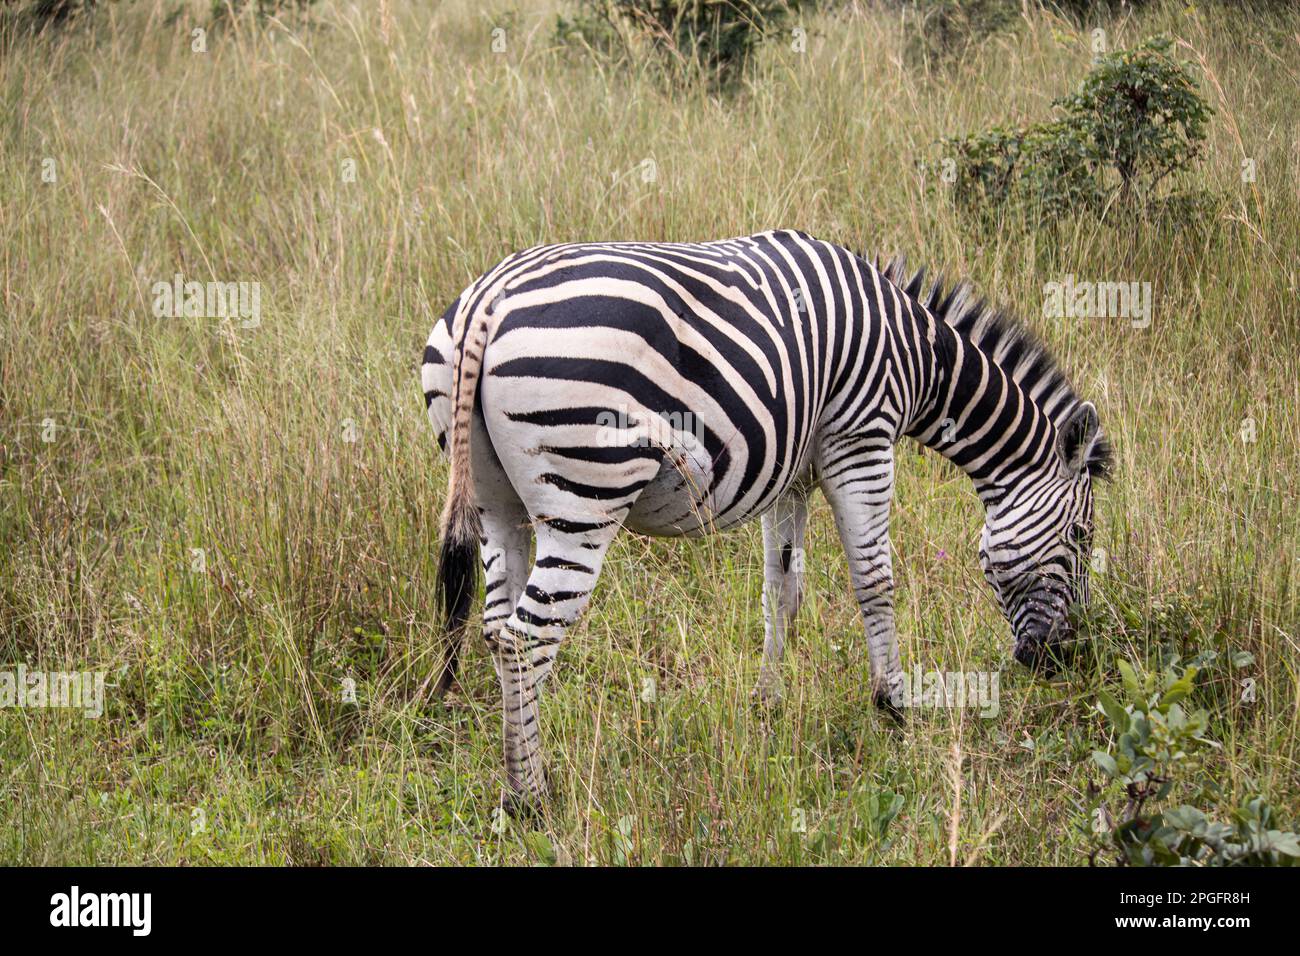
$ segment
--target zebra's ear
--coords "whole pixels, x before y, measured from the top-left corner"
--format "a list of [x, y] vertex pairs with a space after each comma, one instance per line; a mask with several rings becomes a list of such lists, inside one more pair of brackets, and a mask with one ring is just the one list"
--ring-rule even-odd
[[1065, 469], [1072, 476], [1077, 476], [1087, 469], [1099, 448], [1100, 434], [1099, 419], [1095, 405], [1086, 401], [1079, 404], [1071, 413], [1059, 431], [1058, 442], [1058, 450]]

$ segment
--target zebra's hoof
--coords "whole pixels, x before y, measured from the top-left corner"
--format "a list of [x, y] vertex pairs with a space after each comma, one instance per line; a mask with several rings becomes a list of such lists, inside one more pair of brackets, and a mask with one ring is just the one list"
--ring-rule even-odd
[[884, 688], [879, 688], [873, 692], [873, 703], [875, 707], [882, 715], [887, 717], [894, 725], [901, 726], [905, 724], [906, 718], [905, 710], [900, 703], [890, 691]]
[[538, 781], [530, 786], [515, 777], [508, 776], [506, 785], [502, 791], [500, 804], [503, 811], [514, 819], [522, 821], [534, 820], [543, 813], [550, 794], [549, 775], [543, 771], [538, 773]]
[[1042, 679], [1052, 680], [1058, 677], [1071, 666], [1077, 647], [1076, 642], [1040, 643], [1022, 640], [1016, 642], [1013, 652], [1013, 658]]
[[531, 794], [519, 792], [507, 788], [503, 790], [500, 803], [502, 810], [513, 819], [524, 822], [533, 821], [539, 818], [542, 814], [545, 802], [545, 795]]

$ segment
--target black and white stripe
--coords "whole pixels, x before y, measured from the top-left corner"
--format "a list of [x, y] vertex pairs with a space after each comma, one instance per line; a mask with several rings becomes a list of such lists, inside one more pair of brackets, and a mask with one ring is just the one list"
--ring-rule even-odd
[[537, 720], [537, 686], [550, 670], [561, 639], [586, 605], [609, 545], [621, 526], [653, 535], [702, 535], [763, 516], [766, 637], [758, 693], [775, 695], [785, 632], [799, 602], [808, 493], [819, 485], [833, 510], [867, 633], [875, 698], [885, 702], [900, 688], [901, 668], [894, 632], [889, 523], [896, 441], [907, 435], [945, 455], [969, 474], [988, 510], [980, 557], [1014, 631], [1017, 658], [1033, 664], [1067, 632], [1065, 611], [1083, 595], [1092, 512], [1091, 478], [1108, 460], [1094, 407], [1079, 400], [1040, 344], [1012, 320], [969, 299], [963, 286], [947, 291], [894, 263], [879, 269], [846, 249], [786, 230], [719, 242], [570, 244], [530, 249], [510, 257], [473, 283], [436, 323], [425, 351], [422, 379], [431, 422], [452, 463], [443, 536], [444, 597], [455, 627], [464, 626], [472, 579], [465, 566], [478, 549], [487, 579], [483, 626], [502, 682], [509, 796], [531, 801], [543, 791]]

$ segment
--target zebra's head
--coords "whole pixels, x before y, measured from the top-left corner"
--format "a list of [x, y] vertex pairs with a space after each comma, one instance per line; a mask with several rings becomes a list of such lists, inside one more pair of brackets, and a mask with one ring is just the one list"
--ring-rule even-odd
[[1087, 603], [1093, 528], [1093, 480], [1104, 475], [1109, 463], [1109, 447], [1101, 434], [1095, 405], [1082, 401], [1056, 430], [1055, 444], [1045, 469], [1023, 480], [988, 512], [979, 550], [981, 566], [1013, 631], [1015, 659], [1025, 665], [1052, 674], [1073, 642], [1075, 629], [1071, 621], [1071, 608]]

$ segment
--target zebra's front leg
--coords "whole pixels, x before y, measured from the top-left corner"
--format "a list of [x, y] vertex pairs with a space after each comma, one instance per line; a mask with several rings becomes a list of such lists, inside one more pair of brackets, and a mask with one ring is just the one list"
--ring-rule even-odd
[[804, 545], [807, 517], [807, 490], [796, 490], [782, 496], [762, 518], [764, 553], [764, 586], [762, 596], [765, 629], [763, 658], [754, 695], [764, 706], [779, 703], [782, 693], [782, 682], [778, 669], [783, 657], [786, 635], [802, 601], [804, 581]]
[[837, 529], [848, 560], [850, 578], [865, 627], [874, 703], [897, 715], [902, 698], [903, 676], [895, 630], [894, 589], [889, 531], [889, 516], [894, 484], [893, 444], [878, 445], [866, 443], [848, 456], [839, 451], [833, 461], [823, 465], [822, 488], [833, 510]]
[[603, 526], [579, 532], [559, 530], [543, 522], [537, 529], [537, 555], [524, 590], [503, 628], [485, 634], [494, 657], [502, 689], [506, 786], [501, 804], [512, 813], [537, 810], [547, 791], [540, 738], [539, 690], [551, 670], [565, 633], [580, 618], [595, 585], [607, 548], [618, 528], [616, 521]]

